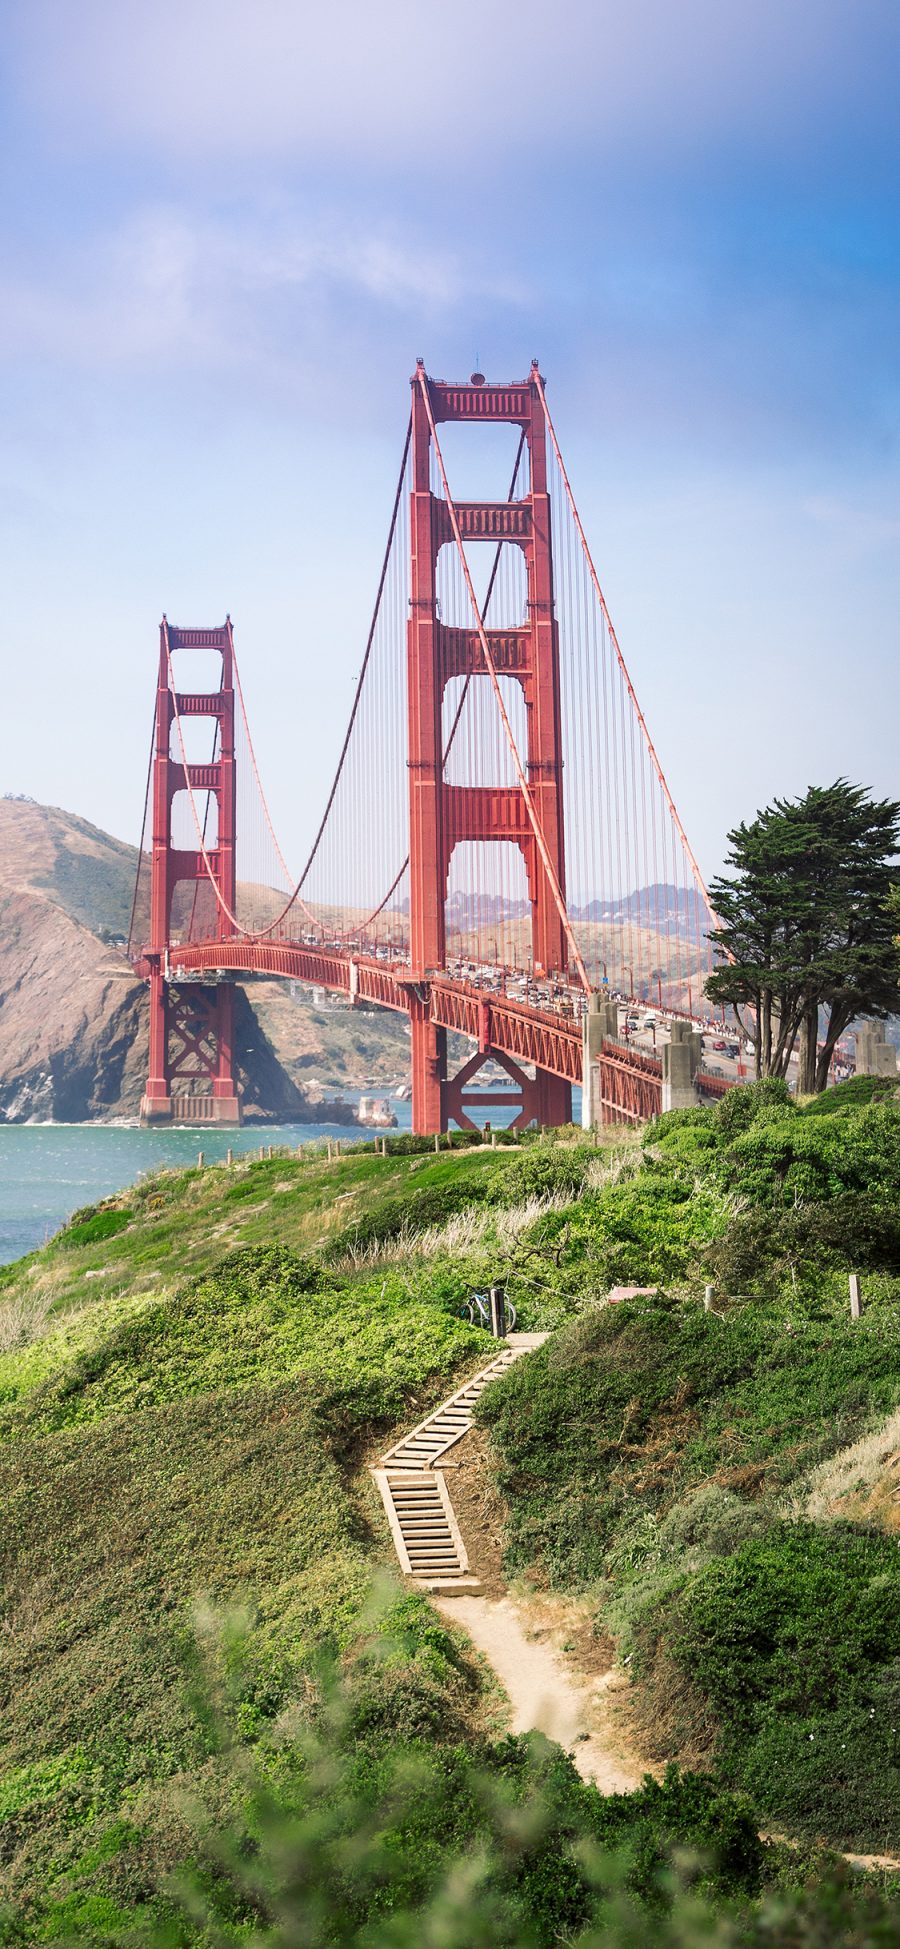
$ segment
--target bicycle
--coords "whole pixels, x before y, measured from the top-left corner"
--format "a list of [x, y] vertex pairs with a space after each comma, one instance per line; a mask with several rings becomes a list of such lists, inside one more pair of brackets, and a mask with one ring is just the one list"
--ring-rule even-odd
[[[473, 1292], [469, 1299], [460, 1306], [458, 1315], [473, 1325], [478, 1325], [491, 1332], [491, 1305], [489, 1293]], [[515, 1328], [517, 1316], [516, 1308], [504, 1289], [502, 1295], [504, 1316], [506, 1331], [511, 1333]]]

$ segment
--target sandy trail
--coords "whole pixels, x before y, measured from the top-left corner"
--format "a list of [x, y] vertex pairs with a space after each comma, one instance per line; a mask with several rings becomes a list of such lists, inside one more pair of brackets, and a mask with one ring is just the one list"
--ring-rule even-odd
[[614, 1699], [628, 1688], [624, 1676], [613, 1670], [593, 1678], [577, 1678], [544, 1632], [536, 1636], [534, 1619], [508, 1595], [499, 1600], [467, 1595], [445, 1600], [436, 1595], [432, 1600], [448, 1620], [462, 1625], [500, 1678], [512, 1705], [512, 1732], [539, 1730], [569, 1752], [582, 1778], [593, 1781], [603, 1793], [630, 1792], [640, 1785], [640, 1776], [623, 1747], [624, 1742], [614, 1723]]

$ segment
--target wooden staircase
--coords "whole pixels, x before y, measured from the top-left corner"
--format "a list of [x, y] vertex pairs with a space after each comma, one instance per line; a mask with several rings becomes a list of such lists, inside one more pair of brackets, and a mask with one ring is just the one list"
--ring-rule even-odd
[[401, 1569], [422, 1587], [447, 1594], [479, 1591], [478, 1579], [470, 1574], [466, 1548], [455, 1517], [440, 1458], [473, 1427], [472, 1410], [484, 1388], [533, 1347], [542, 1343], [546, 1334], [512, 1334], [494, 1359], [390, 1449], [372, 1473], [381, 1494]]

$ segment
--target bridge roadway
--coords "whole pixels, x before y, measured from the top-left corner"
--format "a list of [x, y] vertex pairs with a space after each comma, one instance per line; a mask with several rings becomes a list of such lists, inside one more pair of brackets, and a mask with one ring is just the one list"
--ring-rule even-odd
[[[440, 1027], [458, 1032], [475, 1041], [480, 1052], [498, 1050], [521, 1062], [533, 1063], [568, 1082], [582, 1084], [582, 1026], [572, 1001], [567, 1012], [537, 1008], [531, 1003], [440, 973], [416, 980], [404, 964], [390, 963], [329, 947], [319, 948], [296, 942], [253, 941], [233, 938], [171, 946], [167, 976], [176, 986], [180, 973], [189, 978], [224, 972], [287, 977], [409, 1015], [416, 1002], [428, 1003], [430, 1019]], [[142, 962], [137, 972], [148, 972]]]
[[[584, 1081], [583, 997], [580, 991], [568, 990], [556, 1008], [541, 1008], [528, 999], [485, 988], [472, 981], [437, 972], [417, 980], [405, 964], [364, 956], [334, 945], [315, 946], [302, 942], [255, 941], [235, 938], [172, 946], [166, 975], [172, 982], [228, 972], [293, 979], [408, 1015], [416, 1005], [427, 1007], [431, 1022], [473, 1040], [480, 1053], [497, 1052], [539, 1067], [579, 1087]], [[644, 1120], [657, 1114], [661, 1106], [662, 1062], [657, 1054], [617, 1040], [604, 1040], [600, 1057], [602, 1110], [609, 1120]], [[701, 1068], [694, 1078], [700, 1093], [708, 1098], [722, 1095], [733, 1080]], [[150, 966], [140, 961], [136, 971], [146, 975]]]

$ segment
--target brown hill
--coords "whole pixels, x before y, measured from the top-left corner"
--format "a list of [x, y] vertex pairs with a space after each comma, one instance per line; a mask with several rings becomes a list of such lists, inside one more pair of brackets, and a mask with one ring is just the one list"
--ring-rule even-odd
[[[146, 993], [133, 974], [118, 941], [127, 934], [137, 857], [136, 850], [68, 812], [20, 799], [0, 799], [0, 1121], [46, 1120], [75, 1121], [137, 1115], [147, 1060]], [[322, 1089], [302, 1088], [296, 1074], [307, 1066], [330, 1087], [341, 1080], [342, 1037], [323, 1036], [298, 998], [286, 1016], [283, 1001], [266, 995], [258, 1015], [242, 989], [237, 990], [236, 1051], [246, 1114], [268, 1120], [308, 1121], [323, 1116]], [[400, 1074], [405, 1066], [393, 1035], [385, 1068]], [[343, 1051], [343, 1070], [360, 1066], [352, 1035]], [[283, 1026], [277, 1049], [266, 1031], [269, 1021]], [[372, 1040], [368, 1024], [360, 1039]], [[370, 1061], [363, 1083], [376, 1069]]]

